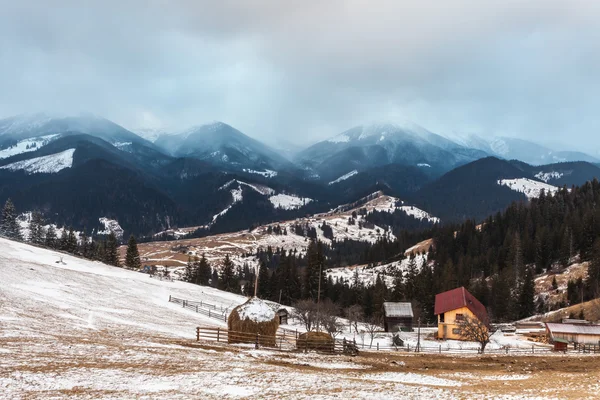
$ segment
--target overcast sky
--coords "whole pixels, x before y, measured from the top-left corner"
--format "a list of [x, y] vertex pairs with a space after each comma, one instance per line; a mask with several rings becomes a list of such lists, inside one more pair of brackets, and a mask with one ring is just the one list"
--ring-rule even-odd
[[119, 0], [87, 1], [75, 0], [0, 0], [0, 117], [39, 111], [70, 113], [89, 110], [128, 127], [183, 127], [221, 119], [256, 138], [272, 142], [279, 139], [300, 143], [326, 138], [360, 123], [410, 120], [435, 132], [475, 133], [483, 136], [502, 135], [555, 143], [585, 143], [580, 148], [598, 154], [600, 138], [600, 1], [426, 0], [411, 1], [351, 0], [240, 0], [190, 1]]

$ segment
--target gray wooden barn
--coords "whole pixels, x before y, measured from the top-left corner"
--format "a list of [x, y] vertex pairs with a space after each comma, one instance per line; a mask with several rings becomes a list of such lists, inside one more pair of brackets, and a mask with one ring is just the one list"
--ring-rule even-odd
[[414, 314], [413, 316], [412, 304], [409, 302], [383, 302], [384, 326], [386, 332], [408, 331], [412, 331]]

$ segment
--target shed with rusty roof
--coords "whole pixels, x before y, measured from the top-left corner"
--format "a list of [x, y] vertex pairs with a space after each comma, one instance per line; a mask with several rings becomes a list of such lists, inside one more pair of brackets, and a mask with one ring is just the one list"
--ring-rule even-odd
[[411, 302], [383, 302], [384, 327], [386, 332], [408, 331], [412, 331], [414, 315]]

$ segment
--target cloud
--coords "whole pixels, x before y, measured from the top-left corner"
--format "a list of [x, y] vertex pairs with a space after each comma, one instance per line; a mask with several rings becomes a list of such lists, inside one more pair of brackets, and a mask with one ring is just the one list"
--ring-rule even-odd
[[316, 141], [360, 123], [384, 120], [409, 119], [437, 132], [467, 132], [485, 135], [503, 135], [557, 142], [597, 142], [600, 77], [597, 73], [600, 66], [600, 3], [589, 1], [432, 1], [342, 0], [291, 2], [259, 0], [242, 1], [172, 1], [144, 0], [87, 2], [58, 0], [52, 2], [0, 0], [0, 93], [0, 115], [45, 110], [68, 112], [91, 110], [132, 128], [152, 117], [152, 123], [178, 127], [221, 119], [262, 140]]

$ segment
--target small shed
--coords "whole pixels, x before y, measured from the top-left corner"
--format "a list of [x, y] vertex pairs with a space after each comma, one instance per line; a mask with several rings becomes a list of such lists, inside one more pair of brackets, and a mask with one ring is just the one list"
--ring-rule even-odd
[[279, 325], [287, 325], [288, 323], [288, 314], [289, 316], [288, 310], [284, 308], [281, 308], [277, 310], [276, 314], [279, 319]]
[[553, 350], [555, 351], [559, 351], [566, 352], [567, 350], [568, 345], [568, 341], [564, 339], [557, 338], [555, 339], [554, 340], [554, 346]]
[[573, 343], [589, 345], [600, 345], [600, 325], [565, 324], [559, 323], [546, 323], [546, 330], [548, 338], [554, 343], [559, 339], [565, 340], [569, 343]]
[[409, 331], [413, 331], [413, 322], [414, 316], [411, 302], [383, 302], [384, 326], [385, 332]]

